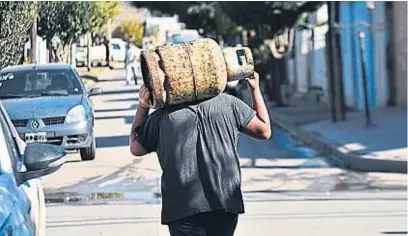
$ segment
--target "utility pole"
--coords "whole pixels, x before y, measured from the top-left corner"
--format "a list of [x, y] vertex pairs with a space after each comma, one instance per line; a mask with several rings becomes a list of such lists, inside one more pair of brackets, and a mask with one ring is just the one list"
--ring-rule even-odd
[[326, 49], [327, 55], [326, 53], [327, 61], [327, 73], [329, 92], [329, 106], [331, 118], [332, 122], [336, 122], [337, 118], [335, 110], [336, 99], [335, 92], [335, 88], [334, 90], [335, 85], [334, 80], [335, 82], [334, 70], [333, 49], [333, 43], [334, 19], [333, 21], [334, 15], [334, 10], [332, 2], [328, 1], [326, 4], [328, 5], [329, 26], [329, 30], [326, 37]]
[[92, 66], [91, 55], [91, 51], [92, 37], [91, 33], [88, 32], [86, 35], [87, 51], [87, 71], [91, 71]]
[[365, 36], [365, 34], [363, 31], [359, 31], [358, 38], [359, 36], [360, 51], [362, 74], [362, 81], [364, 96], [365, 114], [366, 126], [368, 127], [372, 124], [371, 120], [371, 116], [369, 103], [368, 96], [368, 87], [367, 89], [368, 84], [366, 71], [365, 44], [364, 40]]
[[308, 29], [310, 33], [310, 37], [308, 39], [308, 62], [307, 60], [308, 75], [307, 79], [308, 83], [308, 93], [310, 93], [312, 89], [313, 85], [312, 80], [313, 82], [315, 63], [315, 59], [314, 61], [315, 53], [315, 45], [314, 26], [309, 24], [308, 25]]
[[341, 52], [339, 35], [335, 26], [339, 19], [339, 2], [327, 2], [329, 9], [329, 29], [327, 43], [328, 41], [328, 71], [330, 98], [330, 108], [332, 120], [333, 122], [342, 121], [346, 119], [346, 112], [344, 98], [344, 91], [342, 71], [342, 67]]
[[[336, 81], [335, 91], [336, 89], [336, 111], [339, 121], [343, 121], [346, 120], [346, 109], [344, 93], [343, 77], [342, 64], [341, 49], [341, 45], [339, 31], [335, 30], [333, 33], [334, 41], [334, 58], [335, 62], [334, 66], [336, 78], [335, 83]], [[335, 12], [334, 16], [334, 20], [337, 25], [339, 24], [340, 16], [340, 2], [332, 2]]]
[[30, 52], [31, 63], [36, 64], [37, 62], [37, 15], [35, 14], [32, 25], [30, 31], [30, 42], [31, 54]]

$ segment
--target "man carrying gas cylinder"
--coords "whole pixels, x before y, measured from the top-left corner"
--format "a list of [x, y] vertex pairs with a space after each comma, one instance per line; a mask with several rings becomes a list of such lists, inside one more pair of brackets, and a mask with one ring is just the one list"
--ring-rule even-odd
[[259, 75], [255, 72], [252, 77], [247, 79], [253, 103], [253, 108], [237, 98], [224, 93], [203, 101], [164, 107], [156, 110], [149, 115], [150, 105], [149, 101], [150, 91], [143, 84], [139, 96], [139, 105], [132, 125], [130, 137], [130, 150], [133, 155], [140, 156], [153, 152], [157, 152], [162, 171], [162, 224], [168, 225], [171, 236], [193, 236], [197, 235], [216, 236], [233, 236], [238, 220], [238, 215], [244, 213], [244, 206], [241, 188], [241, 175], [237, 145], [238, 137], [240, 132], [259, 140], [270, 139], [271, 135], [271, 126], [269, 116], [259, 86]]

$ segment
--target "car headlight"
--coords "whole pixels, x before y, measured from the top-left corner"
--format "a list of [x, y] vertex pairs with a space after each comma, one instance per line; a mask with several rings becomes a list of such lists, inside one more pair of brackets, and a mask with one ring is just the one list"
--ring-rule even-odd
[[70, 110], [67, 115], [65, 121], [67, 123], [74, 123], [84, 121], [88, 120], [87, 119], [87, 117], [85, 109], [82, 105], [78, 105], [70, 109]]

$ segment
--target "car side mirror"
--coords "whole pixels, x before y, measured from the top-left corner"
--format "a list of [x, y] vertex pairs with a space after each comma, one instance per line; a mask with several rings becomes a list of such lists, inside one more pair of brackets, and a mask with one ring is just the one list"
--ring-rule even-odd
[[103, 93], [103, 89], [99, 87], [94, 87], [90, 89], [88, 93], [88, 96], [92, 96], [99, 95]]
[[32, 143], [27, 145], [25, 149], [24, 158], [24, 164], [26, 168], [26, 172], [21, 172], [21, 178], [24, 182], [31, 179], [41, 177], [55, 172], [65, 163], [67, 158], [67, 154], [63, 147], [55, 145], [43, 143]]

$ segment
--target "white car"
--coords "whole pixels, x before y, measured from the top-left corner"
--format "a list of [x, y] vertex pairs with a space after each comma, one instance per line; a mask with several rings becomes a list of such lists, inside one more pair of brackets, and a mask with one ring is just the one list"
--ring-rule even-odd
[[126, 42], [121, 39], [119, 39], [113, 38], [110, 42], [110, 60], [116, 62], [123, 62], [125, 61], [126, 53]]
[[167, 36], [170, 44], [177, 44], [182, 43], [188, 41], [196, 40], [200, 38], [201, 38], [197, 30], [180, 30], [176, 31], [169, 31], [168, 36]]
[[[106, 61], [106, 49], [105, 45], [97, 45], [99, 46], [94, 46], [90, 47], [90, 58], [91, 64], [92, 66], [101, 65]], [[87, 51], [88, 51], [87, 47], [81, 47], [77, 46], [76, 49], [75, 55], [76, 59], [76, 65], [79, 66], [87, 66], [88, 63], [87, 58]]]

